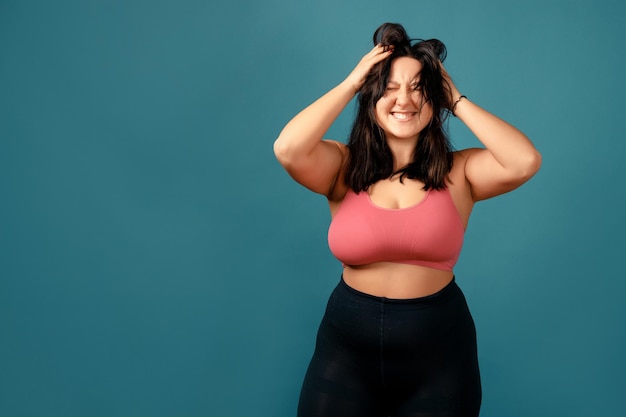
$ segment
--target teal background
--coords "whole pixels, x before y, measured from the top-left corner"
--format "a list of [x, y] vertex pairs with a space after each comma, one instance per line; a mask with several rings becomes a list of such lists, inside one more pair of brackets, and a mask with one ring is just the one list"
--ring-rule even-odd
[[[524, 130], [533, 140], [545, 158], [541, 172], [519, 191], [476, 205], [456, 272], [477, 323], [484, 392], [482, 416], [625, 416], [626, 364], [624, 244], [624, 143], [626, 2], [593, 0], [504, 2], [495, 0], [403, 1], [140, 1], [0, 1], [0, 416], [181, 416], [293, 416], [301, 383], [328, 294], [339, 279], [340, 265], [330, 254], [325, 240], [329, 217], [325, 200], [294, 183], [273, 158], [272, 142], [292, 115], [342, 80], [370, 46], [371, 34], [382, 21], [402, 22], [412, 37], [443, 39], [450, 54], [446, 65], [463, 94]], [[456, 148], [479, 145], [466, 128], [453, 120], [449, 128]], [[344, 141], [354, 112], [351, 106], [327, 135]]]

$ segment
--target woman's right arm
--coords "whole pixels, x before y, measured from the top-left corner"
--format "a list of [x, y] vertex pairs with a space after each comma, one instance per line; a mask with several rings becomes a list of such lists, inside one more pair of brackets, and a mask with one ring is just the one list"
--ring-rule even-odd
[[361, 87], [367, 75], [373, 66], [390, 55], [392, 51], [379, 45], [362, 58], [360, 62], [345, 80], [299, 113], [285, 126], [274, 144], [274, 151], [278, 160], [294, 180], [313, 191], [330, 197], [336, 179], [343, 164], [346, 146], [336, 141], [322, 140], [324, 135], [336, 119]]

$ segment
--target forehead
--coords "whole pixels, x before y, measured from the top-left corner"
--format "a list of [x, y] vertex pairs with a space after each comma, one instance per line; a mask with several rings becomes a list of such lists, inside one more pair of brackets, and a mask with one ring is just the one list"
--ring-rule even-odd
[[392, 82], [409, 81], [419, 79], [422, 69], [422, 63], [416, 59], [411, 57], [404, 56], [396, 58], [392, 63], [390, 68], [389, 81]]

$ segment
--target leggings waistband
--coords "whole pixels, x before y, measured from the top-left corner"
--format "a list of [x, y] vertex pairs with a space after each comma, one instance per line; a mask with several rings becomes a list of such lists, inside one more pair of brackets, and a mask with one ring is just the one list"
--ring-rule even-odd
[[344, 296], [347, 296], [354, 301], [373, 304], [384, 304], [390, 306], [396, 305], [400, 306], [415, 307], [426, 306], [441, 302], [449, 298], [460, 291], [456, 281], [455, 277], [442, 289], [430, 295], [415, 298], [401, 299], [382, 297], [362, 292], [349, 286], [345, 281], [342, 274], [337, 289], [342, 292]]

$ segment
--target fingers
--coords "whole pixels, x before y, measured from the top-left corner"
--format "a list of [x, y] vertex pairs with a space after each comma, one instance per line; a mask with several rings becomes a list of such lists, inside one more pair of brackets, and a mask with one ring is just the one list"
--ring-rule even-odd
[[379, 45], [375, 46], [372, 50], [363, 57], [361, 61], [357, 67], [363, 67], [366, 72], [370, 70], [371, 67], [380, 62], [386, 58], [390, 56], [393, 51], [393, 47]]
[[368, 58], [366, 57], [373, 58], [381, 55], [387, 55], [392, 52], [393, 52], [393, 47], [389, 46], [384, 46], [380, 44], [378, 44], [364, 56], [364, 58]]
[[351, 84], [356, 93], [360, 89], [371, 69], [377, 64], [390, 56], [393, 51], [393, 46], [383, 46], [378, 44], [364, 56], [348, 77], [347, 81]]
[[387, 52], [392, 53], [394, 50], [394, 46], [392, 45], [383, 45], [379, 44], [378, 46], [382, 47], [383, 51], [383, 52]]
[[450, 75], [445, 68], [441, 62], [439, 62], [441, 74], [446, 83], [449, 96], [451, 103], [458, 98], [460, 94]]
[[393, 52], [393, 46], [389, 45], [384, 45], [378, 44], [365, 56], [370, 58], [373, 64], [377, 63], [381, 61], [390, 56]]
[[377, 44], [372, 50], [370, 53], [374, 54], [372, 55], [377, 55], [384, 54], [388, 55], [392, 53], [394, 49], [394, 45], [387, 45]]

